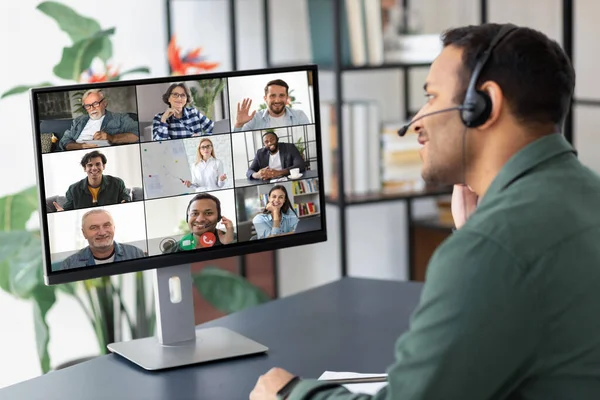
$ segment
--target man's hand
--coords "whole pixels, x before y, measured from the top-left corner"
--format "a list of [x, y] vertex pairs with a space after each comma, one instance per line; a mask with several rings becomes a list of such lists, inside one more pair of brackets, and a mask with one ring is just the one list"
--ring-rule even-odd
[[235, 127], [240, 128], [254, 117], [256, 110], [249, 114], [249, 112], [252, 102], [251, 98], [244, 98], [241, 104], [238, 101], [237, 106], [237, 111]]
[[96, 140], [109, 140], [109, 136], [106, 132], [102, 131], [98, 131], [93, 135], [93, 139]]
[[53, 204], [55, 207], [57, 211], [64, 211], [64, 210], [57, 202], [53, 202]]
[[477, 209], [478, 195], [474, 192], [466, 185], [457, 184], [454, 185], [451, 203], [451, 210], [456, 229], [458, 229], [463, 226], [472, 213]]
[[65, 146], [66, 150], [72, 150], [83, 149], [94, 148], [99, 147], [95, 144], [85, 143], [77, 143], [73, 142], [71, 143], [70, 143]]
[[283, 388], [295, 376], [281, 368], [273, 368], [264, 375], [260, 376], [256, 384], [249, 397], [250, 400], [276, 400], [277, 392]]
[[225, 233], [219, 230], [217, 230], [218, 236], [219, 234], [219, 239], [222, 244], [228, 244], [232, 242], [233, 242], [234, 236], [234, 230], [232, 221], [227, 218], [223, 216], [222, 217], [221, 222], [225, 225], [226, 231]]
[[185, 180], [184, 182], [183, 180], [183, 184], [187, 187], [189, 188], [191, 186], [191, 182], [189, 180]]

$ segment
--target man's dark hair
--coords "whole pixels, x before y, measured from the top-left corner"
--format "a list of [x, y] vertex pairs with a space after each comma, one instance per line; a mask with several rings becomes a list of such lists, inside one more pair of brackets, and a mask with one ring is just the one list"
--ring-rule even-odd
[[100, 157], [104, 166], [107, 162], [107, 159], [105, 155], [96, 150], [94, 150], [84, 155], [81, 160], [81, 166], [85, 168], [85, 167], [93, 158]]
[[[575, 73], [571, 63], [559, 44], [540, 32], [526, 27], [520, 27], [507, 36], [497, 45], [483, 69], [476, 84], [477, 89], [486, 81], [494, 81], [500, 86], [512, 113], [521, 123], [532, 126], [552, 124], [561, 125], [568, 111], [575, 84]], [[503, 25], [490, 23], [474, 26], [468, 26], [447, 30], [441, 35], [444, 47], [451, 45], [462, 50], [463, 69], [460, 73], [460, 88], [455, 97], [456, 103], [462, 104], [466, 95], [466, 91], [478, 58], [488, 47]]]
[[210, 194], [206, 193], [201, 193], [197, 194], [192, 198], [188, 204], [186, 212], [186, 222], [188, 221], [189, 215], [189, 211], [192, 204], [194, 202], [198, 200], [208, 199], [214, 201], [216, 205], [217, 211], [217, 215], [219, 222], [221, 219], [221, 205], [220, 200], [216, 197]]
[[191, 93], [187, 86], [183, 83], [182, 82], [178, 83], [175, 83], [171, 84], [165, 92], [162, 97], [163, 102], [171, 107], [169, 100], [170, 97], [173, 90], [177, 87], [178, 87], [182, 88], [185, 92], [187, 97], [186, 100], [186, 107], [193, 103], [193, 99]]
[[287, 83], [284, 81], [280, 79], [274, 79], [276, 80], [272, 80], [267, 83], [264, 89], [265, 95], [269, 92], [268, 91], [269, 86], [274, 85], [285, 87], [286, 91], [286, 95], [287, 95], [289, 91], [289, 87]]

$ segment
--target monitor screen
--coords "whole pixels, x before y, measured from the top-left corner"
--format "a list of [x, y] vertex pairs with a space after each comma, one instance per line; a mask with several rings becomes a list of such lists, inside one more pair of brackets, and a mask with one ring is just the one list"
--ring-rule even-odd
[[62, 283], [320, 242], [326, 240], [325, 208], [323, 188], [317, 69], [314, 65], [292, 67], [112, 82], [31, 89], [31, 102], [36, 154], [45, 277], [48, 284]]

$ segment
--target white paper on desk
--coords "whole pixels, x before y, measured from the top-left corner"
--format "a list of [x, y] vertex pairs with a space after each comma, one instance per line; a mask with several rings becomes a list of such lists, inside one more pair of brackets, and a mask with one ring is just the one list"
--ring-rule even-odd
[[[387, 385], [387, 382], [375, 382], [373, 383], [367, 383], [345, 384], [343, 386], [353, 393], [361, 393], [373, 395], [377, 393], [380, 389]], [[326, 371], [317, 379], [322, 380], [343, 379], [356, 378], [383, 377], [387, 377], [387, 374], [368, 374], [348, 372], [340, 372]]]

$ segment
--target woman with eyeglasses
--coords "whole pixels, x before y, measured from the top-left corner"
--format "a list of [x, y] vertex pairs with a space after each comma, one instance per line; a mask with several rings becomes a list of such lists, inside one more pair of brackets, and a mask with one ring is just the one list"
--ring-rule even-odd
[[299, 219], [290, 201], [286, 188], [282, 185], [274, 185], [270, 190], [268, 196], [268, 202], [263, 212], [257, 215], [253, 219], [253, 224], [255, 228], [257, 240], [286, 234], [293, 234], [298, 226]]
[[192, 104], [193, 99], [190, 91], [184, 83], [172, 83], [162, 97], [163, 102], [168, 106], [165, 111], [155, 115], [153, 119], [153, 140], [179, 139], [212, 134], [214, 122], [198, 111]]
[[217, 190], [223, 188], [226, 182], [227, 176], [224, 172], [223, 162], [215, 157], [213, 142], [209, 138], [205, 138], [200, 141], [197, 151], [197, 159], [191, 171], [192, 175], [192, 181], [183, 181], [183, 184], [188, 187], [194, 187], [197, 192], [201, 192], [213, 190]]

